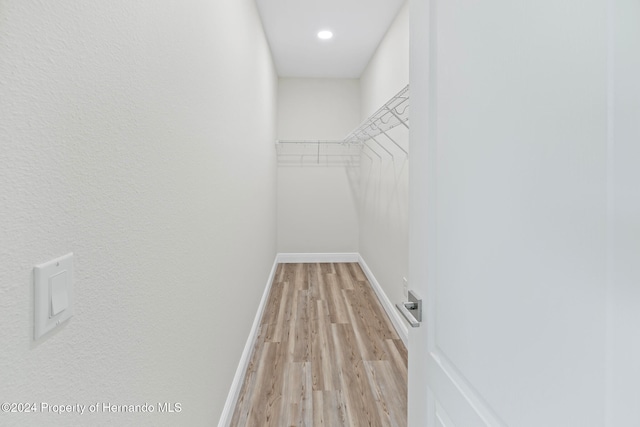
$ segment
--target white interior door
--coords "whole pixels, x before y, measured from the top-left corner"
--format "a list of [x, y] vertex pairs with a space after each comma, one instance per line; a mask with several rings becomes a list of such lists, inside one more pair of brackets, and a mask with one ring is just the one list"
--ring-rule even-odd
[[610, 21], [612, 1], [556, 0], [446, 0], [411, 0], [411, 84], [412, 98], [410, 172], [410, 286], [426, 301], [423, 326], [411, 330], [409, 342], [409, 419], [411, 427], [463, 427], [486, 426], [535, 427], [584, 427], [605, 425], [609, 354], [607, 346], [607, 298], [610, 281], [610, 166], [611, 127]]

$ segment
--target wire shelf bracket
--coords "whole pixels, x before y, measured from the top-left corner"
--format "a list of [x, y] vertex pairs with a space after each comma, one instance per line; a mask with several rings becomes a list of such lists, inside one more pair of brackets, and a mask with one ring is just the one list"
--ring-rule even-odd
[[[375, 138], [376, 136], [383, 135], [388, 139], [406, 155], [408, 155], [408, 151], [395, 141], [388, 133], [388, 131], [398, 126], [403, 126], [409, 130], [409, 85], [407, 85], [374, 113], [369, 117], [357, 128], [348, 135], [344, 141], [351, 143], [361, 143], [372, 138], [379, 146], [381, 144]], [[385, 149], [389, 154], [389, 151]]]
[[394, 159], [394, 155], [378, 138], [381, 134], [392, 143], [408, 157], [408, 151], [397, 142], [388, 132], [399, 125], [409, 129], [409, 85], [407, 85], [342, 140], [280, 140], [276, 141], [278, 163], [282, 165], [347, 165], [351, 166], [359, 164], [360, 154], [363, 154], [373, 162], [373, 158], [364, 149], [366, 148], [382, 161], [381, 155], [366, 143], [372, 141]]

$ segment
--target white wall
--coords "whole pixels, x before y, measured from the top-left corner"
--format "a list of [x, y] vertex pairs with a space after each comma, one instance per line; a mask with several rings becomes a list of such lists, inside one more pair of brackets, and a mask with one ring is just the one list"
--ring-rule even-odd
[[364, 71], [360, 79], [361, 85], [361, 119], [363, 120], [373, 113], [392, 97], [409, 83], [409, 3], [407, 0], [398, 13]]
[[[183, 410], [178, 414], [0, 414], [0, 424], [8, 426], [73, 425], [208, 426], [217, 423], [253, 319], [244, 315], [255, 312], [276, 253], [276, 171], [274, 154], [276, 79], [267, 44], [253, 1], [95, 1], [44, 2], [28, 0], [5, 0], [0, 7], [0, 211], [0, 401], [60, 404], [180, 402]], [[75, 315], [67, 324], [38, 343], [33, 343], [33, 266], [71, 251], [75, 252]], [[237, 301], [243, 301], [242, 315], [237, 315]]]
[[[358, 252], [357, 178], [351, 168], [343, 166], [286, 165], [278, 167], [278, 253], [333, 253]], [[341, 140], [358, 125], [360, 108], [358, 79], [324, 79], [280, 78], [278, 86], [278, 140]]]
[[[402, 278], [407, 276], [408, 270], [408, 157], [384, 136], [376, 138], [393, 157], [373, 141], [367, 142], [368, 146], [377, 152], [379, 157], [365, 149], [369, 156], [361, 156], [361, 183], [359, 221], [360, 232], [359, 247], [361, 254], [390, 300], [397, 303], [404, 299]], [[363, 120], [379, 108], [409, 83], [409, 9], [407, 1], [398, 14], [361, 77], [361, 119]], [[390, 131], [390, 136], [406, 149], [408, 145], [408, 131], [402, 125]]]
[[279, 78], [278, 83], [278, 100], [277, 129], [278, 139], [283, 140], [299, 139], [306, 140], [341, 140], [359, 124], [360, 92], [357, 79], [303, 78]]

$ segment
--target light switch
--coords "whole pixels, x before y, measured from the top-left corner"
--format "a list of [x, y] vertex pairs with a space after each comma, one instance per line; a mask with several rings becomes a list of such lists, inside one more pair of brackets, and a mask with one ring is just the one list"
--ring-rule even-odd
[[68, 307], [68, 299], [66, 286], [68, 278], [68, 272], [65, 270], [53, 276], [49, 279], [50, 285], [50, 292], [51, 310], [50, 317], [57, 315]]
[[73, 253], [64, 256], [36, 266], [34, 270], [34, 340], [38, 339], [50, 331], [61, 325], [73, 315], [73, 303], [74, 299], [73, 288]]

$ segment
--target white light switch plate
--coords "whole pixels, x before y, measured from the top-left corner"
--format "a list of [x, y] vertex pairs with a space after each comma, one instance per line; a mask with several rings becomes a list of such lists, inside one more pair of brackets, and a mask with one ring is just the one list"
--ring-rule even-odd
[[35, 316], [34, 327], [34, 340], [38, 339], [48, 332], [56, 328], [73, 315], [74, 294], [73, 289], [73, 253], [69, 254], [34, 267], [34, 286], [35, 290], [34, 311]]

